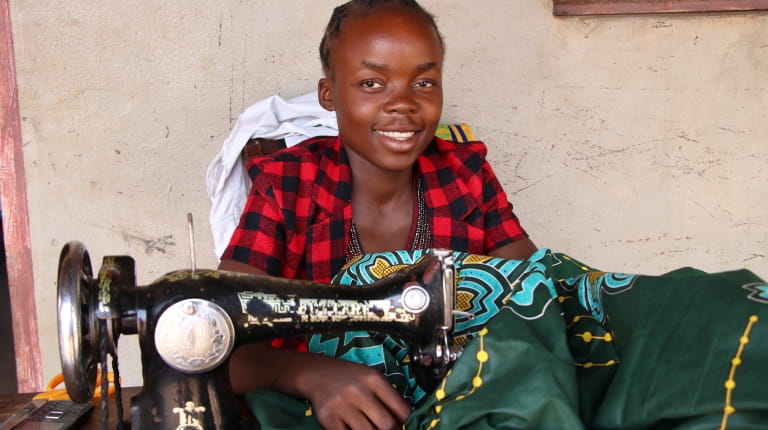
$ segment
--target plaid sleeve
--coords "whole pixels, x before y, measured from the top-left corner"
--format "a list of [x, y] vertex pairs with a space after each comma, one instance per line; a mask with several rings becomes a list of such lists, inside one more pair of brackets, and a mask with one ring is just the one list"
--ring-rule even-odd
[[270, 275], [281, 276], [286, 246], [286, 231], [282, 213], [278, 208], [272, 188], [259, 181], [254, 181], [251, 190], [238, 226], [233, 234], [230, 244], [222, 255], [222, 259], [229, 259], [247, 264], [265, 271]]
[[489, 250], [494, 250], [515, 241], [526, 239], [528, 235], [521, 225], [513, 210], [513, 205], [508, 201], [506, 193], [503, 189], [489, 163], [484, 160], [481, 173], [483, 179], [482, 192], [482, 204], [485, 217], [485, 240], [484, 247]]
[[433, 246], [479, 254], [486, 254], [510, 243], [527, 237], [512, 209], [505, 192], [486, 158], [487, 148], [484, 143], [477, 141], [462, 143], [455, 143], [436, 138], [433, 144], [419, 160], [419, 167], [427, 185], [427, 197], [433, 213]]

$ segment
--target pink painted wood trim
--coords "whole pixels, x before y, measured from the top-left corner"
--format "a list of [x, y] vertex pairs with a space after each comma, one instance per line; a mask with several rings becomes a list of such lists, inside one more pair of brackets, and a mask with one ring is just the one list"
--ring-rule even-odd
[[41, 359], [41, 353], [38, 336], [31, 253], [29, 223], [24, 165], [23, 160], [21, 127], [15, 71], [12, 32], [10, 19], [9, 0], [0, 0], [0, 206], [3, 212], [2, 217], [7, 263], [16, 365], [18, 392], [36, 392], [44, 390]]
[[553, 13], [557, 16], [584, 15], [657, 13], [684, 12], [706, 12], [729, 11], [764, 10], [768, 9], [768, 0], [669, 0], [665, 1], [643, 0], [553, 0]]

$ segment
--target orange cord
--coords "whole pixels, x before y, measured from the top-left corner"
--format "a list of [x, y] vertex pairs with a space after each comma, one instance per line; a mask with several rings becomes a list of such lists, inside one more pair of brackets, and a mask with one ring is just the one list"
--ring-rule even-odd
[[[52, 400], [71, 400], [67, 392], [66, 388], [56, 388], [64, 382], [64, 377], [62, 373], [59, 373], [50, 380], [47, 386], [47, 391], [38, 394], [34, 396], [34, 399]], [[108, 376], [107, 376], [109, 384], [108, 389], [108, 394], [112, 395], [115, 391], [114, 380], [114, 376], [112, 372], [108, 372]], [[98, 389], [101, 385], [101, 372], [98, 370], [96, 380], [96, 386]], [[93, 398], [97, 399], [101, 398], [101, 389], [95, 390]]]

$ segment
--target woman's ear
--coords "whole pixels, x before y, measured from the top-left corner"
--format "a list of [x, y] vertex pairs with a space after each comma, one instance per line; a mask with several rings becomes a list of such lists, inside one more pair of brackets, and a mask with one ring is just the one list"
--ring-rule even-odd
[[328, 78], [321, 78], [318, 83], [318, 96], [319, 104], [325, 109], [329, 111], [335, 111], [335, 106], [333, 101], [332, 92], [330, 87], [330, 83]]

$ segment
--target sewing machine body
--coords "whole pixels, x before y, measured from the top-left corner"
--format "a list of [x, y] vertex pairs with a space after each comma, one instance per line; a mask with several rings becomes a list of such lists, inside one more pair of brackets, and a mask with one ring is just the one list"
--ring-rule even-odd
[[407, 340], [420, 383], [432, 388], [445, 374], [457, 353], [451, 348], [455, 283], [452, 255], [446, 251], [430, 252], [420, 261], [373, 284], [358, 287], [340, 286], [212, 270], [181, 270], [168, 273], [147, 286], [136, 286], [133, 258], [124, 256], [105, 257], [97, 279], [92, 279], [87, 250], [78, 242], [70, 242], [62, 252], [59, 270], [60, 347], [66, 387], [73, 401], [89, 401], [94, 391], [96, 369], [103, 361], [105, 351], [115, 355], [119, 334], [137, 334], [141, 350], [144, 385], [141, 393], [132, 398], [131, 419], [134, 429], [228, 429], [245, 428], [238, 402], [230, 387], [227, 363], [233, 349], [245, 343], [323, 332], [354, 330], [381, 331]]

